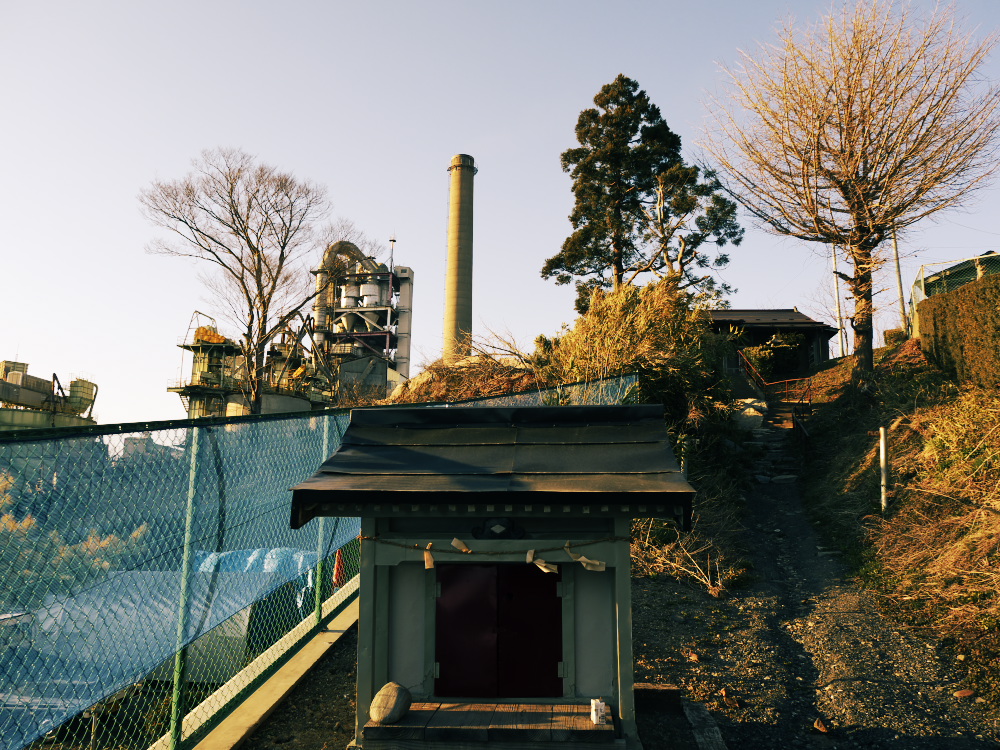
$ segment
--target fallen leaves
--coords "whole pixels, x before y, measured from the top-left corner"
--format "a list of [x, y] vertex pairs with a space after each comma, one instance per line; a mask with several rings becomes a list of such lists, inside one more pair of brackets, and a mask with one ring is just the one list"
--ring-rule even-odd
[[974, 691], [970, 689], [964, 689], [953, 692], [953, 696], [957, 698], [966, 698], [970, 697], [974, 695]]
[[813, 727], [818, 731], [822, 733], [828, 733], [829, 729], [825, 723], [821, 718], [817, 718], [813, 723]]
[[725, 687], [720, 690], [720, 695], [722, 698], [725, 705], [734, 709], [742, 708], [740, 702], [733, 696], [729, 692]]

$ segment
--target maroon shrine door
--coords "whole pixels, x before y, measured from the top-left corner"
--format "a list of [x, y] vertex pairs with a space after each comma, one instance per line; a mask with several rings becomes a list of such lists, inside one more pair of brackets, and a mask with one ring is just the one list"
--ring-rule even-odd
[[562, 697], [562, 680], [558, 675], [562, 654], [562, 627], [561, 604], [557, 588], [560, 574], [545, 573], [533, 565], [513, 564], [441, 564], [436, 567], [439, 590], [436, 607], [436, 657], [440, 673], [435, 682], [435, 695], [441, 697], [468, 698], [515, 697]]

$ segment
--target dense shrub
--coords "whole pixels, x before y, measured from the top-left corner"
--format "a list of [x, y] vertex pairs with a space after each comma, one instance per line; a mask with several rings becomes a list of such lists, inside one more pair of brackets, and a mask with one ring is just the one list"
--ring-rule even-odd
[[663, 281], [639, 287], [629, 285], [610, 293], [598, 291], [592, 297], [588, 313], [578, 318], [572, 327], [557, 338], [539, 337], [530, 360], [544, 382], [552, 385], [593, 380], [616, 375], [636, 373], [640, 382], [639, 401], [646, 403], [664, 403], [668, 422], [677, 435], [692, 431], [702, 419], [722, 406], [720, 399], [726, 397], [720, 366], [728, 338], [711, 332], [709, 319], [698, 309], [690, 295], [676, 289], [676, 285]]
[[805, 336], [801, 334], [781, 333], [776, 333], [766, 342], [758, 346], [748, 346], [740, 348], [743, 354], [762, 378], [766, 381], [788, 377], [799, 369], [799, 358], [801, 349], [805, 344]]
[[587, 311], [557, 336], [538, 336], [533, 353], [521, 351], [515, 342], [497, 339], [476, 344], [473, 356], [451, 366], [438, 361], [393, 394], [392, 402], [447, 401], [597, 380], [620, 375], [636, 375], [639, 388], [629, 396], [639, 403], [662, 403], [676, 455], [685, 461], [690, 481], [697, 488], [694, 531], [679, 535], [671, 521], [656, 519], [637, 520], [633, 529], [633, 570], [639, 574], [668, 573], [701, 581], [713, 595], [720, 595], [745, 569], [737, 551], [740, 482], [749, 475], [749, 453], [737, 448], [738, 432], [729, 419], [732, 409], [729, 389], [720, 366], [731, 337], [711, 332], [710, 321], [694, 298], [664, 280], [643, 287], [625, 286], [614, 292], [595, 291]]
[[393, 393], [390, 402], [452, 401], [590, 381], [621, 375], [636, 375], [640, 385], [634, 399], [643, 403], [664, 403], [667, 420], [675, 437], [696, 432], [701, 422], [713, 416], [728, 419], [727, 392], [719, 367], [728, 338], [711, 332], [709, 322], [690, 296], [665, 281], [639, 287], [628, 285], [615, 292], [596, 291], [587, 312], [555, 337], [538, 336], [533, 353], [521, 351], [515, 342], [497, 339], [475, 344], [473, 356], [452, 365], [438, 361]]
[[988, 388], [1000, 385], [1000, 274], [977, 280], [949, 293], [933, 296], [921, 302], [918, 308], [923, 349], [931, 359], [946, 372], [960, 380]]
[[741, 349], [743, 355], [760, 376], [766, 381], [770, 380], [774, 372], [773, 361], [776, 350], [766, 345], [748, 346]]
[[894, 329], [888, 329], [883, 332], [884, 340], [886, 346], [891, 346], [902, 343], [907, 340], [907, 336], [905, 332], [902, 328], [898, 328]]
[[639, 377], [639, 401], [664, 404], [668, 429], [675, 442], [675, 453], [686, 461], [688, 479], [697, 489], [694, 508], [695, 530], [680, 535], [670, 522], [659, 519], [641, 519], [633, 523], [632, 564], [635, 575], [665, 573], [695, 580], [716, 596], [722, 595], [746, 569], [739, 552], [739, 485], [749, 474], [749, 453], [738, 448], [736, 431], [729, 419], [731, 411], [730, 393], [722, 374], [721, 361], [731, 345], [730, 336], [711, 332], [709, 320], [692, 297], [665, 281], [641, 287], [628, 286], [611, 293], [596, 292], [587, 313], [558, 338], [539, 337], [531, 360], [544, 381], [553, 383], [583, 381], [632, 372]]

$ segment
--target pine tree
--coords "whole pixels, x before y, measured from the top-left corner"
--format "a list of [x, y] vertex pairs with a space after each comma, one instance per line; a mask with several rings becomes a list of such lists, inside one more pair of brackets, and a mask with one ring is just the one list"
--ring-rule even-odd
[[[611, 83], [603, 86], [594, 100], [596, 107], [581, 111], [575, 131], [579, 146], [561, 154], [562, 168], [572, 175], [575, 203], [570, 219], [574, 231], [564, 242], [561, 251], [546, 261], [540, 274], [545, 278], [555, 277], [557, 284], [567, 284], [576, 279], [578, 311], [585, 312], [594, 288], [618, 288], [645, 272], [674, 279], [679, 288], [706, 281], [691, 271], [709, 263], [697, 248], [711, 238], [720, 246], [731, 240], [737, 245], [743, 233], [735, 221], [735, 205], [716, 193], [720, 188], [712, 173], [702, 175], [698, 168], [685, 165], [680, 155], [681, 139], [667, 126], [658, 109], [635, 81], [621, 74]], [[714, 265], [723, 266], [729, 260], [723, 255], [717, 258]]]

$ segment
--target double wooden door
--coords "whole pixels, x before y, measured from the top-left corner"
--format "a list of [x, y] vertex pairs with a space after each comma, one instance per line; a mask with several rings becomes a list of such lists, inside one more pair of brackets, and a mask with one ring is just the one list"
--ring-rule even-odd
[[435, 683], [435, 696], [451, 698], [511, 698], [562, 697], [563, 687], [559, 672], [562, 659], [562, 611], [558, 588], [559, 574], [545, 573], [534, 565], [512, 563], [508, 564], [441, 564], [436, 567], [439, 590], [436, 606], [436, 659], [439, 671]]

